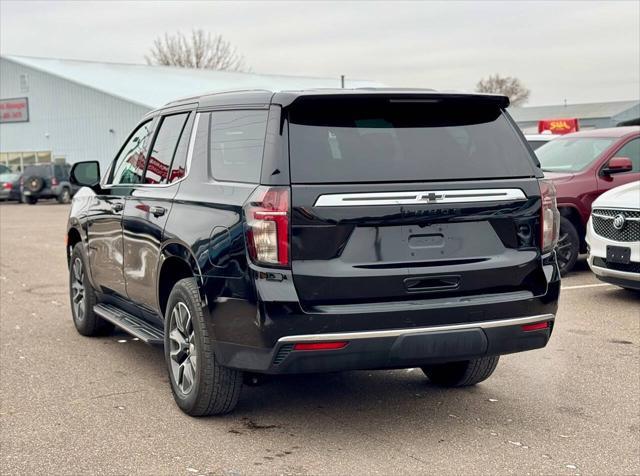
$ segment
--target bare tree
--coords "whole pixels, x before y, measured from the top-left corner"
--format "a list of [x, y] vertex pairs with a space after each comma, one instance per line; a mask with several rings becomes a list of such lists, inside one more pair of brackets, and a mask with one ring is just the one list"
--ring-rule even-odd
[[200, 29], [193, 29], [189, 38], [181, 32], [171, 35], [166, 33], [161, 37], [156, 38], [149, 52], [145, 57], [147, 64], [167, 65], [191, 68], [237, 71], [245, 71], [246, 69], [243, 56], [238, 54], [237, 50], [220, 35], [212, 35]]
[[495, 93], [502, 94], [509, 97], [511, 104], [515, 106], [521, 105], [527, 102], [531, 91], [517, 78], [508, 76], [506, 77], [502, 77], [497, 73], [479, 81], [476, 86], [476, 91], [486, 93]]

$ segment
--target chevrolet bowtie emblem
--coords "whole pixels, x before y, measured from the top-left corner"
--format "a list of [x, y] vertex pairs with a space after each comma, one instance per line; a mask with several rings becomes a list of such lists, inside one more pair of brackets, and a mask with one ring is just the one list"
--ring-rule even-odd
[[444, 198], [444, 195], [433, 192], [427, 192], [429, 193], [422, 194], [419, 198], [419, 200], [422, 200], [430, 203], [432, 202], [436, 202]]

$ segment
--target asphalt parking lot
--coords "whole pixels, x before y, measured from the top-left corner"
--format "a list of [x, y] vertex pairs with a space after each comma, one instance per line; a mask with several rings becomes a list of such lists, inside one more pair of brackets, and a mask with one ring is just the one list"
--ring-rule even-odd
[[173, 402], [160, 349], [149, 347], [123, 334], [91, 339], [80, 336], [73, 327], [68, 303], [64, 237], [68, 207], [44, 202], [34, 205], [0, 204], [0, 462], [0, 474], [356, 474], [640, 474], [640, 296], [595, 280], [584, 262], [565, 280], [553, 338], [546, 349], [503, 357], [493, 377], [472, 389], [444, 390], [431, 386], [419, 370], [360, 372], [279, 378], [259, 387], [245, 388], [236, 412], [230, 416], [196, 419], [183, 415]]

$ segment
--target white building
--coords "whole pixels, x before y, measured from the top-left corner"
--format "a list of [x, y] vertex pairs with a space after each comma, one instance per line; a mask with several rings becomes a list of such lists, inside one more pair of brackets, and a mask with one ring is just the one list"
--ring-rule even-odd
[[[104, 166], [110, 161], [137, 121], [147, 112], [177, 98], [216, 91], [240, 89], [263, 89], [274, 90], [340, 87], [340, 78], [320, 78], [257, 74], [143, 65], [13, 56], [0, 56], [0, 164], [22, 169], [26, 164], [60, 159], [71, 163], [84, 160], [100, 160]], [[348, 80], [346, 87], [381, 86], [376, 82]]]
[[635, 100], [592, 103], [559, 105], [524, 107], [509, 107], [509, 112], [520, 128], [526, 133], [538, 133], [538, 121], [542, 120], [572, 118], [578, 118], [580, 130], [613, 127], [627, 123], [636, 124], [640, 119], [640, 99]]

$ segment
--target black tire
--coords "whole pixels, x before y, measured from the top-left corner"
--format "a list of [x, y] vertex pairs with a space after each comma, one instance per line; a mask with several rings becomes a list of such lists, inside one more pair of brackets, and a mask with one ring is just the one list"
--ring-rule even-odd
[[31, 205], [35, 205], [36, 204], [38, 200], [36, 197], [30, 196], [22, 195], [22, 203], [26, 203]]
[[[74, 324], [77, 330], [81, 335], [88, 336], [99, 336], [108, 334], [113, 330], [114, 325], [96, 315], [93, 309], [97, 301], [95, 291], [89, 281], [86, 271], [86, 261], [82, 252], [82, 243], [77, 243], [73, 248], [70, 259], [69, 278], [69, 286], [71, 310]], [[79, 299], [81, 295], [83, 302], [80, 306]]]
[[243, 372], [218, 365], [214, 351], [212, 323], [204, 317], [202, 304], [198, 287], [194, 278], [185, 278], [176, 283], [169, 296], [165, 318], [165, 338], [164, 345], [165, 357], [173, 394], [177, 405], [187, 414], [193, 416], [217, 415], [231, 412], [237, 404], [243, 383]]
[[472, 360], [439, 364], [423, 367], [422, 370], [432, 383], [439, 386], [448, 387], [460, 387], [471, 386], [483, 381], [490, 377], [494, 371], [499, 361], [499, 356], [491, 356]]
[[57, 200], [60, 204], [66, 204], [70, 203], [71, 199], [71, 193], [69, 189], [70, 188], [64, 187], [60, 194], [58, 195]]
[[580, 239], [577, 230], [571, 221], [565, 217], [561, 217], [560, 223], [560, 227], [558, 244], [556, 248], [556, 254], [560, 273], [563, 277], [572, 270], [578, 257], [580, 248]]
[[36, 193], [43, 189], [45, 184], [43, 178], [36, 176], [32, 176], [23, 181], [24, 187], [31, 192]]

